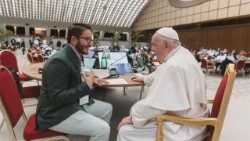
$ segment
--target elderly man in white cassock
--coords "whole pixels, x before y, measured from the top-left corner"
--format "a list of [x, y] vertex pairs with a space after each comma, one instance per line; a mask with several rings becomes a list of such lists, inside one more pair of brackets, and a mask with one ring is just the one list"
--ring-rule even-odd
[[[146, 85], [150, 86], [148, 93], [145, 99], [140, 100], [133, 105], [130, 111], [130, 116], [123, 118], [118, 127], [119, 131], [117, 138], [117, 141], [155, 141], [156, 137], [156, 131], [157, 127], [155, 119], [157, 116], [167, 112], [170, 112], [177, 115], [191, 117], [205, 117], [209, 115], [209, 110], [207, 105], [206, 90], [205, 78], [200, 66], [192, 54], [188, 50], [181, 46], [177, 32], [173, 29], [169, 27], [165, 27], [156, 31], [151, 40], [152, 47], [151, 48], [154, 52], [158, 60], [162, 64], [153, 73], [143, 77], [136, 77], [132, 79], [135, 81], [143, 81]], [[164, 141], [201, 141], [206, 135], [205, 126], [198, 126], [186, 125], [170, 122], [165, 122], [163, 126]]]

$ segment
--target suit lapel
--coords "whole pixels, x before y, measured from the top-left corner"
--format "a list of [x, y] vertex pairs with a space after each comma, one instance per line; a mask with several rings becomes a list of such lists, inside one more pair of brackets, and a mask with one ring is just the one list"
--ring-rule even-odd
[[79, 72], [80, 75], [80, 64], [79, 59], [69, 44], [67, 44], [66, 48], [65, 46], [66, 50], [67, 54], [68, 54], [69, 58], [74, 65], [75, 67]]

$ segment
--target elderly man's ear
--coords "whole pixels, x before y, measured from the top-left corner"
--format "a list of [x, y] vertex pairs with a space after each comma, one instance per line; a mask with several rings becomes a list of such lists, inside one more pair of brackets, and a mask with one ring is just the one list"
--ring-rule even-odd
[[164, 45], [165, 45], [165, 48], [169, 48], [171, 44], [170, 43], [169, 41], [166, 41]]

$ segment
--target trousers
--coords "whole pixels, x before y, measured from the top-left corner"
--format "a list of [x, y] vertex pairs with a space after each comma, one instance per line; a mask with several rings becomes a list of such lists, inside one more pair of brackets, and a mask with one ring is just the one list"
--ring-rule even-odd
[[90, 105], [83, 105], [86, 112], [80, 110], [73, 114], [69, 117], [60, 123], [50, 128], [50, 130], [51, 130], [68, 134], [73, 135], [75, 135], [86, 136], [82, 138], [89, 138], [89, 141], [107, 141], [109, 140], [110, 128], [109, 124], [113, 109], [111, 104], [97, 100], [93, 100], [96, 102], [94, 104]]

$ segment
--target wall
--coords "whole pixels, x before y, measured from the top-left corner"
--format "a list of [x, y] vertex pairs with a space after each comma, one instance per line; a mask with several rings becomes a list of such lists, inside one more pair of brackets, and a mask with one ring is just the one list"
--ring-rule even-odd
[[250, 16], [250, 0], [211, 0], [202, 4], [187, 8], [175, 8], [171, 6], [170, 5], [168, 1], [169, 0], [152, 0], [148, 7], [144, 9], [144, 10], [141, 14], [136, 20], [133, 26], [134, 30], [143, 30], [157, 28], [165, 26], [181, 25], [193, 23], [210, 21], [214, 20], [230, 18], [233, 18], [241, 16]]
[[224, 49], [225, 48], [230, 51], [233, 50], [239, 51], [241, 50], [250, 51], [250, 25], [237, 25], [235, 26], [228, 26], [211, 28], [197, 29], [192, 29], [178, 30], [179, 35], [180, 37], [180, 41], [184, 44], [186, 48], [193, 50], [201, 47], [217, 49], [218, 48]]

